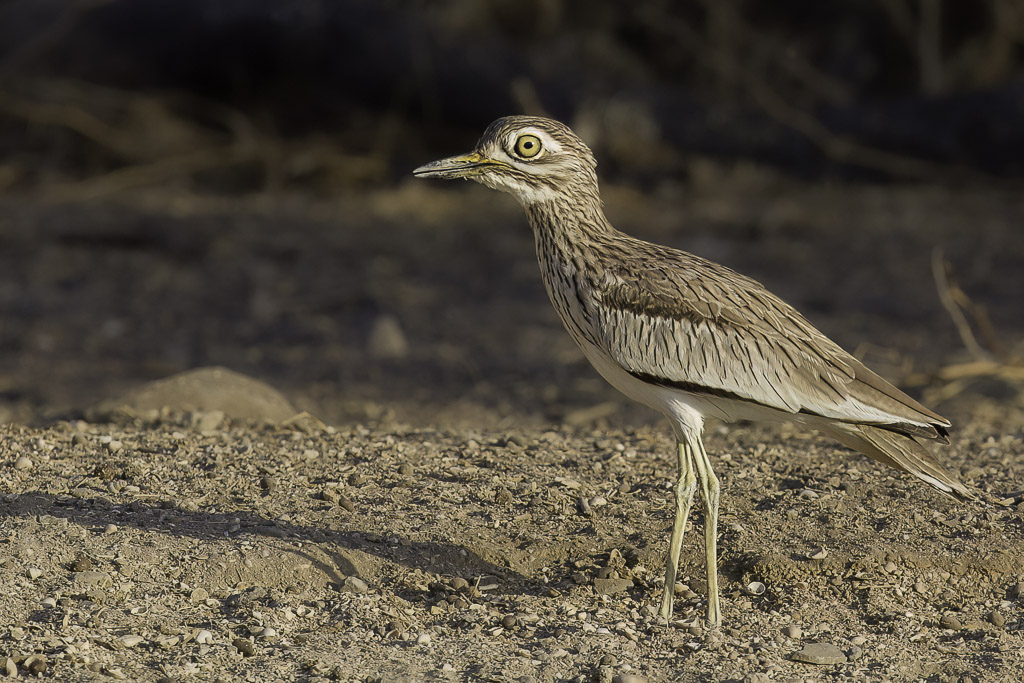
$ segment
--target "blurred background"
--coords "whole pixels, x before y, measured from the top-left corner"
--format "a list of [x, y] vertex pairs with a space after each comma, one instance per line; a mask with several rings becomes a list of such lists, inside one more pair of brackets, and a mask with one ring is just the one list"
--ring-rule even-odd
[[1019, 373], [997, 374], [1019, 362], [1024, 288], [1024, 205], [1024, 0], [855, 0], [809, 3], [792, 0], [638, 0], [628, 3], [555, 0], [0, 0], [0, 420], [37, 420], [71, 413], [139, 382], [197, 366], [220, 364], [269, 380], [301, 405], [331, 420], [464, 421], [481, 425], [533, 418], [585, 425], [624, 409], [585, 364], [549, 309], [533, 262], [531, 237], [517, 206], [472, 185], [413, 182], [409, 169], [435, 158], [469, 150], [491, 119], [516, 112], [554, 116], [569, 123], [595, 149], [612, 221], [629, 233], [700, 253], [754, 275], [891, 378], [950, 401], [971, 386], [1000, 400], [1019, 399]]

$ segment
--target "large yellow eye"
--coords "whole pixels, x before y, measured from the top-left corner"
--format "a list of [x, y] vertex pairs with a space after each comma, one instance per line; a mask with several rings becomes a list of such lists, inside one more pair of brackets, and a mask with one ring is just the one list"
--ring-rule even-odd
[[538, 155], [542, 148], [541, 141], [536, 135], [530, 134], [523, 134], [516, 139], [515, 146], [515, 153], [522, 158], [529, 159]]

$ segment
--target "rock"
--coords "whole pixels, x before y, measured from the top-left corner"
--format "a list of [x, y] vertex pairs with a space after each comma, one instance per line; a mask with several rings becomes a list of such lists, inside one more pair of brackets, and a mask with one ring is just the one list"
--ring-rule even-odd
[[144, 637], [137, 635], [124, 635], [117, 639], [121, 646], [128, 648], [135, 647], [144, 641]]
[[998, 628], [1004, 627], [1006, 620], [1005, 616], [1001, 612], [997, 610], [993, 610], [986, 615], [986, 618], [990, 623]]
[[941, 628], [953, 630], [961, 630], [964, 628], [962, 623], [958, 617], [951, 615], [945, 615], [940, 620], [939, 624]]
[[186, 412], [211, 414], [199, 420], [203, 427], [212, 422], [219, 412], [218, 426], [225, 417], [279, 423], [295, 416], [298, 412], [283, 395], [265, 383], [222, 367], [207, 367], [192, 370], [148, 383], [116, 399], [102, 402], [88, 411], [91, 420], [101, 421], [105, 416], [125, 412], [135, 415], [157, 414], [164, 408]]
[[14, 465], [15, 470], [28, 470], [33, 467], [33, 463], [31, 459], [25, 456], [20, 456], [15, 460]]
[[847, 656], [837, 647], [829, 643], [812, 643], [807, 645], [802, 649], [792, 654], [791, 659], [795, 661], [818, 665], [829, 665], [847, 663]]
[[349, 576], [344, 580], [342, 588], [344, 592], [359, 593], [363, 593], [369, 590], [368, 584], [357, 576]]
[[32, 675], [35, 676], [40, 677], [48, 670], [48, 663], [46, 657], [39, 655], [31, 655], [22, 662], [22, 667]]
[[224, 421], [226, 417], [224, 410], [208, 410], [204, 411], [198, 411], [191, 414], [191, 424], [198, 432], [207, 433], [216, 431]]
[[783, 635], [789, 638], [796, 640], [800, 639], [802, 636], [802, 630], [798, 625], [792, 624], [782, 630]]
[[72, 581], [79, 584], [87, 586], [94, 586], [105, 587], [111, 585], [111, 578], [106, 572], [98, 571], [80, 571], [72, 573]]
[[71, 562], [70, 567], [73, 572], [85, 572], [91, 570], [95, 566], [95, 562], [93, 560], [87, 553], [79, 552]]
[[213, 642], [213, 634], [208, 630], [203, 629], [197, 632], [194, 640], [198, 644], [209, 644]]
[[251, 640], [243, 638], [236, 638], [232, 640], [232, 645], [245, 657], [249, 657], [255, 655], [255, 648], [254, 644]]
[[593, 582], [596, 592], [600, 595], [610, 595], [622, 592], [633, 586], [633, 582], [631, 579], [615, 578], [595, 578]]
[[35, 580], [39, 578], [42, 574], [42, 570], [37, 567], [30, 567], [27, 571], [27, 575], [31, 580]]
[[374, 322], [368, 340], [368, 350], [371, 356], [381, 359], [401, 359], [407, 357], [409, 353], [409, 346], [398, 319], [391, 315], [380, 315]]

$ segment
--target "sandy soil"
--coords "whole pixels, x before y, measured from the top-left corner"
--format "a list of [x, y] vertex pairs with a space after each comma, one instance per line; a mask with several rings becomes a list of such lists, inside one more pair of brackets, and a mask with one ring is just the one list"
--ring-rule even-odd
[[[7, 199], [0, 207], [0, 576], [0, 673], [63, 680], [449, 680], [458, 681], [869, 680], [1012, 681], [1024, 677], [1024, 527], [1019, 495], [1006, 506], [957, 505], [912, 479], [795, 428], [712, 424], [706, 440], [723, 484], [720, 560], [725, 625], [713, 633], [701, 628], [705, 585], [699, 511], [685, 542], [675, 622], [666, 625], [655, 616], [671, 513], [672, 444], [666, 426], [604, 385], [573, 346], [544, 298], [525, 221], [511, 202], [480, 189], [412, 184], [320, 206], [290, 198], [230, 201], [166, 195], [82, 206]], [[609, 215], [638, 236], [690, 249], [757, 277], [807, 313], [823, 330], [955, 421], [954, 443], [939, 456], [968, 482], [994, 494], [1024, 489], [1024, 402], [1020, 386], [991, 376], [956, 383], [939, 378], [941, 369], [969, 359], [936, 296], [929, 265], [932, 246], [942, 245], [964, 290], [987, 308], [1004, 344], [1021, 354], [1024, 201], [1011, 192], [930, 188], [806, 187], [773, 180], [748, 187], [719, 183], [638, 193], [608, 188]], [[189, 368], [226, 366], [258, 381], [216, 371], [132, 390]], [[826, 663], [794, 661], [802, 650]]]

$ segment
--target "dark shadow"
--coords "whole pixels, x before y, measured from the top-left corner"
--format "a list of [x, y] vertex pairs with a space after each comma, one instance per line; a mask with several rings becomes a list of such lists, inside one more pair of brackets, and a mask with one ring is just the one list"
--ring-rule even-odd
[[[11, 517], [52, 517], [66, 520], [84, 527], [93, 527], [110, 523], [155, 532], [201, 540], [233, 539], [242, 536], [263, 536], [285, 540], [294, 539], [317, 544], [335, 564], [330, 565], [311, 553], [296, 549], [286, 550], [308, 560], [340, 587], [347, 576], [358, 575], [357, 569], [343, 553], [330, 548], [361, 551], [389, 562], [424, 571], [437, 571], [437, 567], [456, 563], [463, 568], [471, 568], [474, 573], [502, 579], [501, 588], [508, 592], [542, 593], [550, 586], [489, 562], [467, 548], [456, 544], [431, 541], [414, 541], [392, 535], [386, 538], [374, 532], [338, 531], [283, 522], [245, 511], [234, 511], [227, 513], [199, 511], [195, 512], [184, 511], [172, 506], [150, 505], [136, 501], [126, 504], [113, 504], [102, 498], [81, 498], [65, 499], [48, 493], [28, 491], [11, 500], [0, 501], [0, 515]], [[456, 562], [445, 562], [443, 558], [458, 558]]]

